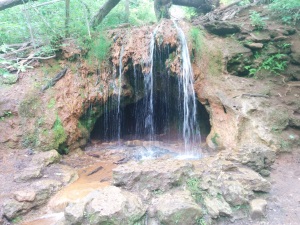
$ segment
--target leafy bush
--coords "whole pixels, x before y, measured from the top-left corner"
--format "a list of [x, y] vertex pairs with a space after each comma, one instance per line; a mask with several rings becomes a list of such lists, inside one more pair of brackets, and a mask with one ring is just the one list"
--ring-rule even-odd
[[201, 49], [204, 43], [203, 42], [203, 34], [201, 30], [197, 28], [194, 27], [190, 29], [189, 33], [189, 37], [193, 46], [192, 58], [193, 62], [195, 60], [196, 56], [199, 57], [201, 56]]
[[294, 23], [295, 25], [300, 19], [300, 1], [298, 0], [272, 0], [274, 1], [270, 4], [270, 8], [271, 10], [274, 14], [275, 15], [281, 18], [284, 23], [290, 24]]
[[264, 29], [264, 28], [266, 25], [263, 18], [261, 17], [259, 13], [255, 11], [251, 11], [250, 13], [250, 17], [251, 25], [255, 27], [257, 30], [261, 30]]
[[280, 53], [273, 55], [268, 57], [260, 63], [261, 64], [257, 67], [249, 66], [245, 66], [245, 69], [249, 71], [249, 75], [251, 76], [255, 76], [257, 72], [258, 72], [261, 70], [266, 70], [271, 72], [277, 75], [281, 72], [285, 70], [287, 65], [287, 61], [285, 60], [284, 59], [286, 55], [284, 54], [278, 54]]
[[93, 41], [90, 45], [90, 50], [88, 54], [88, 58], [93, 60], [96, 59], [100, 62], [102, 62], [106, 57], [109, 51], [109, 49], [111, 45], [111, 41], [102, 33], [99, 37], [97, 37], [95, 41]]

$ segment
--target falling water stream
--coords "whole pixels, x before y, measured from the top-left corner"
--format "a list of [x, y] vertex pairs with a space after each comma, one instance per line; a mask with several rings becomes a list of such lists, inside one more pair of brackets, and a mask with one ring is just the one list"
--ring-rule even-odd
[[[114, 69], [114, 96], [110, 98], [105, 108], [103, 125], [104, 141], [117, 141], [119, 146], [121, 146], [121, 141], [125, 136], [125, 140], [131, 139], [147, 141], [150, 146], [155, 146], [156, 140], [173, 141], [178, 143], [184, 151], [181, 155], [188, 158], [201, 156], [200, 147], [201, 141], [200, 130], [197, 118], [197, 105], [194, 87], [193, 72], [191, 64], [187, 42], [183, 31], [174, 20], [173, 23], [177, 33], [180, 44], [179, 48], [181, 63], [181, 72], [176, 76], [172, 75], [166, 66], [166, 61], [170, 55], [170, 51], [169, 47], [161, 48], [156, 41], [159, 25], [154, 29], [151, 35], [148, 53], [148, 57], [144, 65], [147, 72], [143, 72], [142, 68], [136, 65], [133, 65], [131, 74], [125, 74], [123, 70], [123, 64], [124, 46], [120, 47], [119, 60], [119, 67]], [[135, 104], [132, 111], [126, 111], [126, 104], [123, 104], [123, 97], [122, 84], [123, 80], [130, 78], [124, 76], [131, 76], [134, 96], [131, 101]], [[149, 157], [156, 154], [155, 151], [160, 151], [155, 147], [148, 146], [146, 155]], [[125, 133], [130, 129], [132, 129], [129, 133]], [[132, 125], [128, 124], [133, 121]]]
[[194, 150], [194, 145], [198, 142], [196, 141], [201, 141], [200, 131], [197, 120], [196, 113], [197, 113], [195, 92], [194, 88], [193, 83], [194, 76], [190, 60], [190, 57], [186, 38], [183, 31], [177, 24], [175, 20], [173, 20], [174, 25], [178, 33], [181, 44], [181, 61], [182, 59], [181, 68], [181, 73], [179, 77], [179, 88], [180, 98], [183, 97], [183, 102], [182, 106], [183, 110], [183, 136], [185, 148], [185, 153], [193, 155], [197, 153]]
[[120, 51], [119, 66], [119, 73], [118, 86], [117, 84], [118, 90], [118, 95], [117, 112], [117, 124], [118, 128], [117, 133], [118, 143], [120, 146], [121, 132], [121, 124], [122, 120], [121, 111], [121, 103], [122, 85], [122, 78], [123, 66], [122, 62], [124, 51], [124, 47], [123, 44]]

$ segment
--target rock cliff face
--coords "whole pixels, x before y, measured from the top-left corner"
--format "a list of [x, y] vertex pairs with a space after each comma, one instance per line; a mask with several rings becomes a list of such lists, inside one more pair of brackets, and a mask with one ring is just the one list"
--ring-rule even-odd
[[[206, 140], [209, 147], [216, 149], [228, 148], [239, 149], [244, 146], [259, 145], [266, 145], [276, 150], [281, 149], [287, 150], [298, 145], [299, 133], [299, 105], [293, 96], [299, 95], [296, 85], [287, 83], [288, 80], [297, 81], [297, 67], [298, 42], [294, 36], [297, 30], [286, 29], [266, 31], [259, 34], [239, 28], [237, 34], [229, 38], [213, 36], [202, 31], [195, 34], [195, 28], [191, 28], [188, 24], [181, 22], [180, 25], [184, 30], [189, 41], [189, 46], [194, 74], [194, 87], [198, 100], [204, 105], [210, 116], [211, 131]], [[21, 146], [30, 146], [39, 150], [57, 149], [62, 153], [85, 146], [96, 121], [103, 113], [108, 104], [109, 100], [116, 97], [117, 93], [110, 87], [118, 82], [118, 72], [122, 63], [124, 78], [121, 85], [122, 91], [123, 106], [137, 101], [143, 94], [136, 98], [136, 88], [133, 81], [135, 68], [144, 74], [149, 72], [149, 46], [155, 26], [146, 26], [138, 28], [119, 29], [108, 31], [109, 39], [113, 40], [107, 60], [100, 63], [89, 64], [86, 60], [80, 58], [81, 52], [74, 43], [62, 49], [63, 61], [50, 61], [21, 79], [19, 83], [2, 90], [4, 97], [1, 104], [1, 118], [5, 118], [1, 123], [1, 143], [5, 143], [10, 147]], [[287, 43], [287, 78], [272, 77], [269, 81], [262, 82], [257, 80], [240, 77], [247, 73], [245, 69], [251, 59], [255, 65], [255, 55], [258, 51], [263, 51], [268, 44], [266, 50], [270, 56], [279, 53], [282, 40]], [[172, 21], [164, 19], [157, 27], [155, 43], [157, 49], [162, 55], [163, 70], [175, 76], [180, 76], [180, 54], [181, 48], [177, 32]], [[65, 66], [69, 67], [67, 73], [54, 87], [47, 90], [43, 93], [39, 92], [40, 87], [47, 83], [45, 76], [52, 77]], [[36, 83], [35, 88], [28, 88], [32, 81]], [[123, 56], [120, 62], [120, 52], [123, 47]], [[17, 93], [19, 97], [18, 103], [14, 98]], [[239, 40], [247, 40], [244, 44]], [[276, 45], [270, 46], [270, 41]]]

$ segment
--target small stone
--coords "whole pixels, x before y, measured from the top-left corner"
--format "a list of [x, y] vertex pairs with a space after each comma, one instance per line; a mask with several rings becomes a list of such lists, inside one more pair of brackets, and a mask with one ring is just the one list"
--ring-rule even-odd
[[261, 32], [259, 33], [250, 33], [250, 37], [247, 38], [247, 40], [248, 40], [256, 42], [269, 42], [271, 39], [270, 34], [265, 32]]
[[280, 36], [276, 37], [272, 40], [275, 41], [283, 41], [287, 39], [287, 37], [285, 36]]
[[24, 191], [17, 191], [12, 194], [14, 194], [14, 198], [18, 201], [21, 202], [28, 201], [26, 202], [31, 202], [35, 200], [36, 195], [35, 191], [31, 190], [28, 190]]
[[253, 199], [250, 203], [250, 208], [251, 218], [254, 219], [258, 219], [265, 216], [266, 211], [267, 201], [263, 199]]
[[264, 169], [259, 172], [262, 176], [266, 177], [270, 176], [270, 171], [265, 169]]
[[261, 43], [245, 43], [245, 46], [251, 49], [262, 49], [264, 45]]

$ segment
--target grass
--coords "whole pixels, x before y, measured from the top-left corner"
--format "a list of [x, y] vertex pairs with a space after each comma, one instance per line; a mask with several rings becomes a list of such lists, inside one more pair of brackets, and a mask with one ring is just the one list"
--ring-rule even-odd
[[1, 117], [0, 115], [0, 121], [2, 121], [6, 118], [12, 117], [13, 115], [11, 111], [6, 111], [6, 113], [5, 111]]
[[190, 29], [189, 34], [190, 39], [193, 47], [192, 55], [191, 57], [192, 61], [198, 61], [195, 59], [199, 59], [200, 60], [202, 52], [202, 46], [204, 45], [204, 41], [203, 32], [198, 28], [194, 27]]
[[67, 136], [64, 129], [63, 125], [59, 117], [57, 116], [56, 120], [52, 129], [54, 134], [54, 142], [53, 144], [55, 149], [61, 154], [66, 154], [68, 153], [68, 149], [67, 149], [65, 144], [67, 137]]
[[90, 50], [88, 54], [88, 61], [91, 62], [95, 60], [96, 59], [100, 63], [106, 59], [112, 42], [108, 39], [104, 33], [103, 33], [98, 36], [100, 37], [95, 38], [95, 40], [89, 44], [88, 43], [88, 47]]

